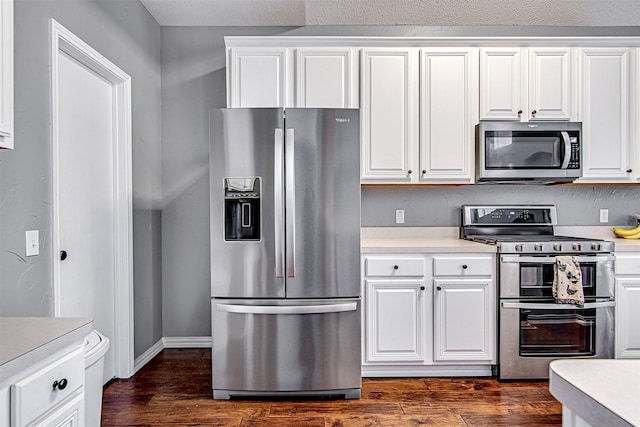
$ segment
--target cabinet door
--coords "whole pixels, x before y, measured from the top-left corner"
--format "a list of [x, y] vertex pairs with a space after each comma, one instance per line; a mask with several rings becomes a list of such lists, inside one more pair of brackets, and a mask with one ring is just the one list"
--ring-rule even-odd
[[470, 183], [473, 179], [473, 156], [475, 140], [475, 126], [478, 121], [478, 49], [434, 49], [421, 49], [420, 59], [420, 181], [437, 183]]
[[578, 119], [583, 122], [583, 177], [579, 182], [628, 182], [633, 180], [630, 140], [629, 58], [630, 50], [625, 48], [590, 48], [580, 50], [579, 106]]
[[362, 101], [361, 108], [361, 123], [362, 159], [361, 172], [363, 182], [385, 183], [386, 182], [404, 183], [417, 182], [417, 175], [418, 115], [418, 77], [417, 50], [382, 50], [362, 49], [361, 88]]
[[36, 426], [51, 427], [81, 427], [85, 425], [85, 405], [84, 392], [79, 393], [64, 405], [61, 405], [43, 419], [35, 423]]
[[229, 80], [228, 107], [233, 108], [278, 107], [283, 107], [292, 105], [287, 98], [289, 92], [287, 88], [288, 76], [287, 51], [283, 48], [232, 48], [229, 53], [228, 82]]
[[460, 361], [469, 362], [494, 362], [495, 332], [495, 303], [490, 279], [463, 279], [453, 280], [435, 279], [434, 284], [434, 362], [456, 362]]
[[529, 53], [529, 99], [527, 113], [529, 120], [570, 120], [572, 116], [572, 82], [576, 79], [571, 79], [572, 66], [571, 55], [573, 51], [569, 48], [530, 48]]
[[13, 148], [14, 145], [13, 140], [13, 0], [2, 0], [0, 3], [0, 148]]
[[631, 278], [617, 278], [616, 299], [616, 317], [615, 321], [616, 333], [616, 358], [640, 358], [640, 325], [640, 297], [640, 277], [633, 277]]
[[357, 69], [357, 61], [354, 65], [354, 58], [358, 59], [351, 48], [322, 49], [308, 49], [296, 49], [296, 106], [300, 108], [358, 108], [358, 88]]
[[365, 325], [366, 341], [365, 356], [365, 363], [374, 362], [424, 362], [424, 333], [423, 329], [424, 305], [423, 301], [424, 285], [423, 280], [381, 280], [365, 280], [365, 298], [366, 304]]
[[480, 120], [519, 120], [527, 102], [526, 97], [522, 62], [523, 58], [522, 48], [488, 48], [480, 50]]

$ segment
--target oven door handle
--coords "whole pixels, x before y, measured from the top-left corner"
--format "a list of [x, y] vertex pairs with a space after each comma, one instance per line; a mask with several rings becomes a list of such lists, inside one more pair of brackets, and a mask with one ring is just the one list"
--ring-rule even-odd
[[504, 302], [501, 302], [501, 307], [507, 309], [530, 309], [537, 310], [535, 309], [554, 310], [581, 309], [594, 309], [610, 307], [615, 307], [615, 301], [609, 300], [605, 301], [586, 303], [582, 306], [571, 305], [567, 304], [543, 303]]
[[[554, 256], [542, 257], [528, 256], [508, 255], [504, 255], [500, 257], [502, 263], [529, 263], [552, 264], [556, 262], [556, 258]], [[577, 256], [579, 263], [600, 262], [604, 262], [615, 261], [615, 255], [603, 255], [601, 256]]]

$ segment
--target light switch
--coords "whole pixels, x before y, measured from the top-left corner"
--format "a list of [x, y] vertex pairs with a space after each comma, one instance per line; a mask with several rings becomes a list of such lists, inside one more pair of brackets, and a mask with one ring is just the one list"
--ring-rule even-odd
[[39, 230], [30, 230], [25, 232], [26, 244], [25, 256], [32, 256], [39, 255]]

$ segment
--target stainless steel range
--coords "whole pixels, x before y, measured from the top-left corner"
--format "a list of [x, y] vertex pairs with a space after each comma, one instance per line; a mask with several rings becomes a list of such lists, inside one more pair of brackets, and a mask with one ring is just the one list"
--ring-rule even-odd
[[[551, 360], [567, 357], [613, 358], [614, 350], [614, 243], [607, 241], [554, 235], [554, 227], [557, 223], [556, 207], [552, 205], [517, 205], [513, 206], [491, 205], [464, 205], [462, 209], [461, 238], [497, 246], [498, 276], [499, 356], [497, 369], [498, 379], [548, 379], [548, 365]], [[579, 264], [584, 303], [574, 305], [557, 303], [552, 291], [553, 287], [557, 256], [574, 255]]]

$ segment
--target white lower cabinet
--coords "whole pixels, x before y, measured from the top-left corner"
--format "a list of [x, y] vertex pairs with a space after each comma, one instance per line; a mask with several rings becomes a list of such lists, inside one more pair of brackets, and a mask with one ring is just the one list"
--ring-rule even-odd
[[491, 365], [495, 363], [495, 257], [491, 255], [448, 254], [444, 255], [417, 254], [399, 255], [371, 254], [362, 256], [363, 334], [363, 376], [479, 376], [491, 374]]
[[366, 341], [365, 356], [366, 362], [388, 361], [393, 362], [424, 362], [424, 333], [422, 326], [424, 322], [424, 300], [422, 296], [425, 288], [423, 280], [419, 279], [410, 280], [380, 279], [380, 280], [365, 280], [366, 320]]
[[83, 341], [64, 349], [31, 365], [0, 383], [0, 425], [15, 427], [77, 427], [84, 426], [85, 416], [85, 393], [84, 389], [85, 375], [85, 367]]
[[494, 363], [495, 329], [494, 313], [495, 309], [495, 300], [491, 279], [434, 279], [434, 362], [487, 362]]
[[640, 324], [640, 290], [640, 253], [616, 253], [616, 302], [615, 335], [616, 336], [615, 353], [615, 358], [640, 358]]

